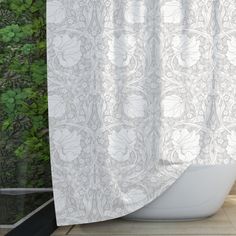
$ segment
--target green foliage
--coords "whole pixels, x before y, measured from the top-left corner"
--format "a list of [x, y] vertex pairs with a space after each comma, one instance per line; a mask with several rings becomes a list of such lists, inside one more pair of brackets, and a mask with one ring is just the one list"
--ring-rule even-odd
[[12, 24], [14, 25], [7, 26], [4, 28], [0, 30], [0, 40], [5, 43], [13, 42], [19, 42], [22, 40], [27, 39], [27, 37], [29, 37], [33, 35], [33, 32], [32, 25], [27, 25], [20, 27], [20, 26], [16, 24]]
[[43, 187], [51, 186], [50, 174], [48, 132], [47, 98], [46, 65], [46, 35], [45, 16], [46, 0], [0, 0], [0, 103], [0, 187]]

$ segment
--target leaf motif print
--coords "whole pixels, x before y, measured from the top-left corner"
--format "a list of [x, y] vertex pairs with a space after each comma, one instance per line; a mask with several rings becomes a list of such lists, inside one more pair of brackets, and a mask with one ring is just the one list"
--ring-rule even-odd
[[146, 197], [144, 192], [140, 189], [134, 189], [136, 188], [129, 190], [127, 194], [126, 193], [127, 197], [127, 200], [131, 202], [137, 202], [142, 201]]
[[236, 37], [231, 37], [231, 40], [227, 41], [228, 49], [227, 54], [226, 54], [228, 59], [230, 62], [231, 63], [235, 66], [236, 66]]
[[59, 212], [63, 211], [66, 205], [66, 197], [65, 193], [64, 193], [61, 191], [57, 189], [53, 189], [53, 195], [55, 202], [57, 211]]
[[50, 117], [54, 117], [58, 118], [63, 116], [65, 113], [65, 108], [66, 110], [65, 103], [65, 102], [63, 98], [57, 95], [49, 95], [50, 97], [49, 109], [50, 111]]
[[47, 22], [49, 23], [53, 23], [57, 24], [61, 23], [65, 19], [66, 15], [65, 9], [61, 1], [54, 0], [56, 1], [53, 1], [47, 2]]
[[236, 131], [232, 131], [230, 135], [227, 136], [228, 142], [227, 148], [226, 149], [228, 154], [235, 160], [236, 160]]

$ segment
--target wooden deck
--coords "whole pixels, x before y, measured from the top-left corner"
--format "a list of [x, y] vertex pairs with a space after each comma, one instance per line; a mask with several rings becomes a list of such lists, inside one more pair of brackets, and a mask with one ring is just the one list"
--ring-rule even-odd
[[229, 195], [226, 200], [223, 207], [219, 210], [217, 214], [211, 217], [197, 221], [181, 222], [141, 222], [129, 221], [120, 219], [97, 223], [83, 225], [79, 225], [63, 227], [58, 228], [51, 236], [60, 236], [64, 235], [77, 236], [150, 236], [169, 235], [174, 236], [178, 235], [205, 236], [209, 235], [213, 236], [226, 235], [232, 235], [236, 236], [236, 195]]

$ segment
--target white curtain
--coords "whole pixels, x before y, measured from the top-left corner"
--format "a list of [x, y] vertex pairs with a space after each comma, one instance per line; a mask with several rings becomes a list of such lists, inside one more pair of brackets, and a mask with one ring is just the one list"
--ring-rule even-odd
[[58, 225], [79, 224], [106, 220], [122, 216], [137, 210], [153, 200], [174, 183], [192, 163], [207, 164], [226, 164], [236, 160], [236, 0], [51, 0], [47, 0], [48, 81], [50, 142], [53, 184], [57, 221]]

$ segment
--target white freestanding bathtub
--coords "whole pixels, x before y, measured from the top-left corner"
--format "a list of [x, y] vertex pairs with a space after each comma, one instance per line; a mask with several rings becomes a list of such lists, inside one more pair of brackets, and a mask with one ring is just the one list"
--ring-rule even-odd
[[186, 220], [190, 220], [202, 218], [210, 216], [217, 212], [223, 204], [225, 198], [228, 194], [234, 183], [236, 178], [236, 164], [214, 165], [191, 165], [180, 178], [166, 191], [159, 197], [146, 206], [124, 217], [125, 219], [138, 220], [166, 220], [171, 221]]

